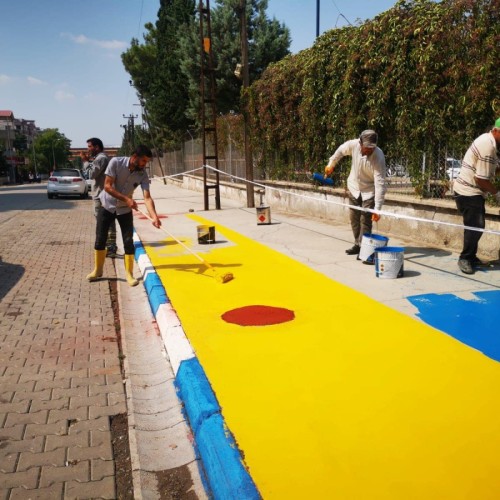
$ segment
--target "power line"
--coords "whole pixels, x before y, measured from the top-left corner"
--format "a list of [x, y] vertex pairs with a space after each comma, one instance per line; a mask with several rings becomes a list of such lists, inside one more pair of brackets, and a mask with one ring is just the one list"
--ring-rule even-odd
[[337, 22], [338, 20], [338, 18], [340, 17], [344, 18], [350, 26], [354, 26], [353, 25], [340, 10], [334, 0], [331, 0], [334, 7], [338, 10], [339, 14], [339, 16], [337, 18]]

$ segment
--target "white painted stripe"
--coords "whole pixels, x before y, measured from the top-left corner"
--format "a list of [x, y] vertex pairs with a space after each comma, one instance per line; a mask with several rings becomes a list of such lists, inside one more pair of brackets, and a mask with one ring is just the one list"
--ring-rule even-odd
[[195, 357], [194, 352], [187, 338], [177, 315], [170, 304], [161, 304], [157, 309], [156, 318], [159, 329], [173, 369], [174, 375], [177, 375], [181, 362]]

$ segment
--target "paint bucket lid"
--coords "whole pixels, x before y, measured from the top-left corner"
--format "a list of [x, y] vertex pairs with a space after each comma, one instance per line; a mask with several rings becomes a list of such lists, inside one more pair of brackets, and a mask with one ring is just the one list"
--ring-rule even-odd
[[404, 247], [381, 247], [374, 250], [378, 253], [382, 253], [380, 252], [387, 253], [397, 253], [404, 252]]
[[389, 238], [385, 236], [372, 233], [364, 233], [363, 236], [364, 237], [368, 239], [372, 239], [382, 241], [388, 241], [389, 239]]

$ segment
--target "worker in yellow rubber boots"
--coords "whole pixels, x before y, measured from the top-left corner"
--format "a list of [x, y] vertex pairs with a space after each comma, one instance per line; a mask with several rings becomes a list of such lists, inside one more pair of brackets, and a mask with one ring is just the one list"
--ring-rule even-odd
[[133, 194], [136, 187], [141, 186], [146, 207], [155, 227], [159, 228], [161, 223], [155, 209], [155, 205], [150, 193], [150, 181], [145, 168], [152, 157], [151, 149], [143, 145], [139, 145], [131, 157], [118, 157], [112, 158], [107, 167], [105, 173], [104, 190], [100, 193], [101, 207], [97, 215], [95, 250], [95, 268], [87, 277], [87, 281], [94, 281], [102, 277], [104, 263], [106, 255], [106, 246], [109, 227], [117, 219], [121, 229], [125, 253], [124, 258], [127, 282], [131, 286], [137, 285], [138, 281], [133, 277], [134, 257], [135, 250], [133, 242], [133, 216], [132, 209], [137, 210], [137, 203], [133, 198]]

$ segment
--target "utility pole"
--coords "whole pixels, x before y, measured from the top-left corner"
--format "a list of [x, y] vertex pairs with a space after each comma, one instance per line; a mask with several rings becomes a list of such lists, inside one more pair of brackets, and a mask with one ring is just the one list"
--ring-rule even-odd
[[131, 151], [135, 149], [135, 128], [134, 121], [138, 116], [139, 115], [134, 115], [132, 114], [128, 116], [127, 116], [123, 114], [123, 118], [125, 118], [128, 120], [128, 124], [127, 128], [129, 135], [130, 145]]
[[[246, 176], [247, 184], [246, 188], [247, 194], [247, 207], [251, 208], [255, 207], [253, 180], [253, 162], [251, 146], [249, 138], [249, 129], [247, 112], [242, 109], [244, 118], [244, 138], [245, 156]], [[248, 40], [246, 16], [246, 0], [240, 0], [240, 33], [241, 39], [243, 88], [245, 89], [249, 87], [249, 69], [248, 46]]]
[[143, 121], [143, 127], [145, 121], [152, 144], [155, 151], [158, 162], [159, 168], [162, 175], [162, 179], [165, 186], [167, 183], [165, 174], [161, 163], [160, 156], [160, 150], [156, 145], [153, 130], [150, 123], [146, 107], [146, 103], [142, 96], [134, 85], [132, 80], [129, 80], [129, 85], [135, 88], [135, 90], [140, 103], [142, 115], [141, 117]]
[[317, 0], [316, 3], [316, 39], [319, 35], [320, 27], [320, 0]]

